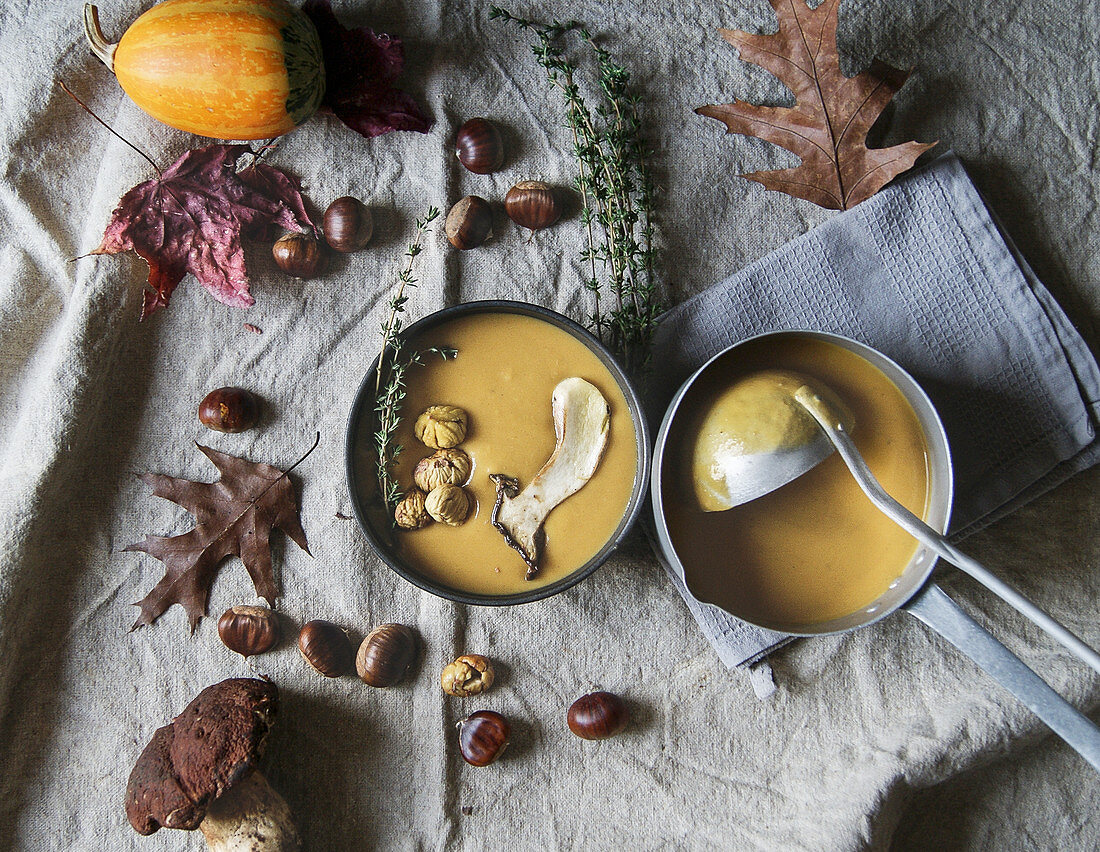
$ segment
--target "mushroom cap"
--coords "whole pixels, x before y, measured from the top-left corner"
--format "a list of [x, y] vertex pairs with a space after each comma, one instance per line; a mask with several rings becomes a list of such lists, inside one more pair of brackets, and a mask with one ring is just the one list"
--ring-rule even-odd
[[127, 785], [126, 810], [130, 823], [139, 834], [150, 835], [162, 827], [192, 830], [198, 827], [206, 814], [207, 806], [253, 770], [261, 755], [267, 734], [277, 710], [278, 689], [272, 682], [250, 678], [234, 678], [212, 685], [201, 691], [172, 723], [157, 729], [135, 764]]

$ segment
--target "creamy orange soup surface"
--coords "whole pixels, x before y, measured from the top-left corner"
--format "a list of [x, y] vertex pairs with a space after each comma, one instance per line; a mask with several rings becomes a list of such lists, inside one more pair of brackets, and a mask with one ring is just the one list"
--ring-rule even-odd
[[[519, 593], [563, 579], [587, 562], [610, 540], [624, 518], [637, 474], [635, 433], [625, 398], [613, 376], [583, 342], [548, 322], [520, 314], [485, 312], [460, 316], [424, 333], [414, 344], [419, 349], [435, 346], [456, 348], [459, 355], [451, 361], [428, 355], [423, 366], [410, 368], [399, 443], [405, 448], [396, 471], [402, 488], [409, 488], [416, 463], [434, 452], [412, 436], [412, 423], [429, 404], [461, 406], [469, 415], [469, 429], [461, 446], [474, 464], [466, 488], [473, 506], [461, 527], [435, 523], [414, 531], [394, 530], [399, 555], [421, 574], [462, 592], [491, 595]], [[552, 510], [545, 524], [546, 541], [537, 577], [526, 581], [524, 561], [489, 521], [497, 492], [488, 474], [503, 473], [518, 478], [522, 489], [552, 455], [555, 438], [551, 407], [552, 392], [559, 381], [574, 375], [595, 384], [610, 405], [610, 430], [605, 452], [593, 477], [576, 493]], [[373, 471], [373, 462], [359, 468]]]

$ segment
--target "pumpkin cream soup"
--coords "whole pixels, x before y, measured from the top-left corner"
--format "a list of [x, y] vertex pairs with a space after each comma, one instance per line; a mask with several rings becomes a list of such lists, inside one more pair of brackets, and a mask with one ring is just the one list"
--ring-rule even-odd
[[[771, 493], [725, 511], [714, 511], [710, 483], [700, 483], [693, 454], [707, 419], [729, 390], [750, 375], [775, 375], [764, 371], [788, 370], [803, 374], [830, 388], [847, 407], [855, 424], [851, 434], [871, 469], [888, 493], [920, 517], [927, 505], [928, 467], [923, 433], [914, 411], [897, 387], [876, 367], [844, 348], [822, 340], [795, 335], [745, 343], [714, 364], [690, 389], [679, 410], [685, 414], [670, 430], [663, 480], [663, 499], [670, 536], [693, 594], [755, 624], [780, 630], [794, 630], [851, 614], [873, 602], [898, 578], [917, 550], [917, 542], [872, 505], [836, 453], [807, 473]], [[790, 439], [791, 424], [783, 423], [767, 438], [778, 446]]]
[[[469, 503], [448, 516], [449, 498], [431, 517], [442, 518], [417, 529], [397, 529], [394, 536], [397, 552], [408, 565], [426, 577], [462, 592], [492, 595], [519, 593], [561, 580], [586, 563], [612, 538], [627, 510], [637, 474], [637, 444], [628, 404], [615, 379], [584, 343], [551, 323], [520, 314], [488, 312], [463, 315], [423, 332], [409, 345], [420, 350], [433, 346], [457, 348], [457, 357], [446, 361], [432, 357], [409, 371], [399, 442], [404, 448], [395, 472], [403, 489], [411, 489], [418, 464], [421, 483], [433, 484], [432, 473], [454, 479], [447, 496], [461, 504], [460, 489]], [[592, 475], [553, 507], [542, 526], [537, 571], [531, 571], [521, 555], [491, 523], [498, 487], [489, 475], [500, 474], [516, 479], [521, 490], [529, 485], [555, 452], [555, 424], [550, 403], [556, 389], [606, 403], [607, 421], [606, 439]]]

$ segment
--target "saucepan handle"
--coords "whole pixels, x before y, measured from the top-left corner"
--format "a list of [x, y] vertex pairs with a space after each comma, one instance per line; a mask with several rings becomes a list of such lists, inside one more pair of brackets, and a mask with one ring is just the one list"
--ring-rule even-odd
[[1031, 669], [968, 615], [937, 585], [930, 583], [904, 605], [904, 609], [937, 632], [964, 653], [1028, 707], [1046, 724], [1100, 772], [1100, 729], [1057, 693]]

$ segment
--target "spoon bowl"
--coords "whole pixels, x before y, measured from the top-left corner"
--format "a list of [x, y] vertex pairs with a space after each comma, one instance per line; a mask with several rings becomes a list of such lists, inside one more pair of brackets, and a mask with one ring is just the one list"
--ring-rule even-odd
[[834, 452], [834, 445], [796, 395], [808, 387], [849, 431], [854, 427], [854, 418], [846, 405], [831, 389], [793, 370], [767, 369], [741, 376], [716, 397], [699, 419], [692, 452], [693, 482], [700, 508], [707, 512], [724, 511], [763, 496], [795, 480], [815, 467]]

